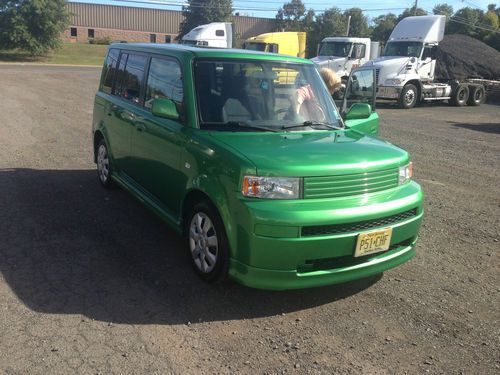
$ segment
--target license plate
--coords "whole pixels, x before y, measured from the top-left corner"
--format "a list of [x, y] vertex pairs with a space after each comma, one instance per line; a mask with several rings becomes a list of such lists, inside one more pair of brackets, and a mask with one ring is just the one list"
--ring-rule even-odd
[[359, 234], [356, 245], [354, 257], [358, 257], [370, 254], [388, 250], [390, 245], [390, 242], [392, 234], [392, 228], [388, 228], [380, 230], [364, 233]]

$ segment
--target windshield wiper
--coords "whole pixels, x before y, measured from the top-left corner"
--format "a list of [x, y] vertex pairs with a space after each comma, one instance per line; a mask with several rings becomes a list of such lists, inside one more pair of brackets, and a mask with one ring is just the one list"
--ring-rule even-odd
[[303, 123], [291, 125], [286, 125], [282, 126], [282, 129], [289, 129], [303, 127], [312, 127], [319, 126], [337, 130], [342, 129], [342, 128], [329, 123], [317, 121], [313, 121], [309, 120], [308, 121], [304, 121]]
[[238, 121], [230, 121], [226, 122], [205, 122], [201, 124], [216, 127], [222, 129], [228, 127], [244, 129], [253, 129], [257, 130], [273, 132], [277, 132], [278, 130], [267, 127], [252, 125], [246, 122]]

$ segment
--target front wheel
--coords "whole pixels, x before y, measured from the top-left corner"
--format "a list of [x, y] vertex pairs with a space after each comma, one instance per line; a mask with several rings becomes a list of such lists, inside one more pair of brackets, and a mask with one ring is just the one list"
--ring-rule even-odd
[[403, 109], [408, 109], [413, 108], [416, 104], [418, 100], [418, 91], [416, 86], [412, 84], [408, 84], [406, 85], [405, 85], [402, 91], [398, 100], [398, 106]]
[[196, 273], [204, 280], [208, 282], [219, 282], [225, 280], [227, 276], [229, 265], [229, 248], [224, 226], [220, 217], [215, 208], [208, 201], [203, 201], [194, 206], [188, 218], [186, 231], [188, 248], [191, 255], [192, 263]]

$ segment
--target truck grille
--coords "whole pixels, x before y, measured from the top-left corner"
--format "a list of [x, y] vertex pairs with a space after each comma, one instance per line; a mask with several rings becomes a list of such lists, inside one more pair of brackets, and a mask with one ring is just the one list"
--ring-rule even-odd
[[381, 68], [376, 68], [375, 71], [375, 80], [377, 86], [379, 83], [380, 69]]
[[315, 226], [311, 226], [303, 227], [301, 231], [301, 237], [326, 235], [339, 234], [353, 232], [357, 232], [386, 226], [404, 221], [414, 217], [417, 215], [417, 209], [415, 208], [395, 215], [371, 220], [352, 223], [338, 224]]
[[352, 196], [366, 194], [390, 189], [398, 186], [399, 168], [394, 168], [386, 170], [356, 174], [319, 177], [308, 177], [304, 178], [304, 198], [308, 199], [319, 198], [330, 198]]

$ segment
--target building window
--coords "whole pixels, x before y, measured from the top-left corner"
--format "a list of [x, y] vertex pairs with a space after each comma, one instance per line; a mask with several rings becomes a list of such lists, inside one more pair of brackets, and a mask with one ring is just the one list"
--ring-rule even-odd
[[89, 38], [93, 39], [94, 37], [94, 29], [88, 29], [88, 38]]
[[77, 37], [77, 28], [75, 27], [71, 27], [70, 29], [70, 33], [71, 37]]
[[156, 34], [150, 34], [150, 42], [152, 43], [156, 43]]
[[171, 35], [165, 35], [165, 43], [171, 43]]

